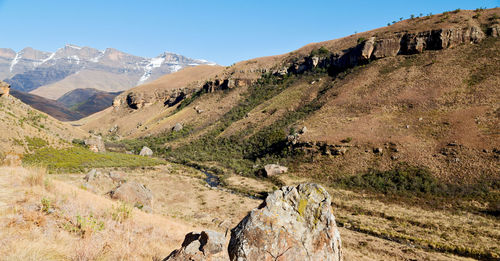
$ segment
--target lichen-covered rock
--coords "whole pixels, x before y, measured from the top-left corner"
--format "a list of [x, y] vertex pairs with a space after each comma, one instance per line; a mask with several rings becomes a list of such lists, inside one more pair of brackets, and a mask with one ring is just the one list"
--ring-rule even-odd
[[149, 147], [145, 146], [144, 145], [139, 154], [141, 156], [153, 156], [153, 152]]
[[163, 260], [176, 261], [183, 261], [187, 260], [196, 261], [218, 261], [227, 260], [227, 255], [223, 252], [225, 244], [225, 239], [224, 235], [218, 232], [207, 230], [200, 233], [196, 233], [192, 232], [187, 234], [184, 240], [180, 249], [175, 250], [166, 258]]
[[127, 182], [120, 185], [113, 190], [109, 192], [111, 198], [120, 200], [131, 204], [140, 209], [146, 208], [151, 210], [153, 202], [153, 195], [152, 191], [143, 185], [135, 182]]
[[251, 211], [231, 232], [231, 237], [228, 249], [230, 260], [295, 260], [299, 261], [309, 260], [336, 261], [343, 260], [340, 235], [337, 228], [331, 206], [331, 198], [324, 188], [316, 184], [302, 184], [295, 187], [283, 187], [269, 195], [260, 207]]

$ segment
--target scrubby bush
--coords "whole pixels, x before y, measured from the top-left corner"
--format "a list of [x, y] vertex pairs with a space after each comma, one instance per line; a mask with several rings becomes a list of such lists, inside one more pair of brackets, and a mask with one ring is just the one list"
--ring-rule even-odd
[[48, 145], [48, 142], [41, 138], [37, 137], [27, 137], [26, 135], [25, 140], [29, 150], [32, 151], [37, 150], [44, 147]]
[[351, 189], [361, 189], [386, 194], [395, 194], [412, 197], [425, 195], [443, 197], [477, 198], [481, 198], [489, 202], [496, 202], [500, 199], [498, 194], [492, 193], [493, 190], [497, 190], [500, 186], [500, 181], [490, 181], [486, 180], [473, 184], [453, 184], [445, 183], [434, 176], [429, 169], [424, 167], [414, 166], [405, 163], [401, 163], [394, 168], [384, 171], [373, 169], [369, 169], [366, 173], [337, 179], [331, 185]]
[[125, 203], [121, 203], [120, 205], [114, 206], [113, 207], [111, 213], [111, 217], [113, 220], [118, 222], [121, 223], [126, 220], [130, 218], [132, 215], [132, 213], [133, 207]]
[[438, 182], [432, 175], [428, 169], [411, 166], [407, 164], [402, 164], [391, 170], [382, 171], [371, 169], [365, 174], [352, 176], [338, 180], [339, 184], [352, 188], [359, 188], [368, 189], [387, 194], [402, 193], [430, 193], [438, 191]]
[[330, 53], [330, 51], [323, 46], [318, 49], [315, 49], [311, 51], [310, 55], [311, 57], [314, 56], [324, 57], [329, 55]]
[[78, 146], [87, 147], [87, 145], [86, 145], [84, 140], [80, 139], [73, 139], [72, 142], [72, 144]]

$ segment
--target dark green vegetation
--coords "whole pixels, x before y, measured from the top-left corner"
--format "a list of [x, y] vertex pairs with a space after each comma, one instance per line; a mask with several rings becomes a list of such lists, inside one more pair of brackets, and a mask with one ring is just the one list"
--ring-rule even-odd
[[[326, 89], [321, 90], [317, 98], [310, 102], [304, 102], [297, 110], [288, 112], [271, 125], [256, 131], [252, 128], [248, 128], [228, 137], [219, 135], [233, 123], [244, 118], [249, 112], [260, 104], [276, 96], [298, 81], [310, 79], [310, 75], [292, 76], [285, 76], [263, 75], [263, 77], [244, 94], [239, 104], [234, 107], [221, 118], [210, 132], [198, 139], [165, 154], [168, 158], [177, 162], [187, 161], [208, 162], [215, 162], [225, 168], [230, 169], [240, 174], [249, 176], [254, 175], [258, 169], [253, 165], [262, 165], [269, 162], [287, 161], [292, 154], [287, 145], [286, 136], [293, 124], [321, 107], [320, 96], [325, 93]], [[321, 75], [313, 75], [316, 77], [320, 76], [327, 77], [326, 73]]]
[[367, 190], [378, 193], [407, 196], [412, 197], [416, 196], [421, 197], [430, 196], [434, 197], [463, 198], [482, 198], [494, 202], [500, 200], [498, 193], [492, 193], [491, 189], [497, 190], [500, 189], [500, 180], [492, 180], [479, 184], [467, 185], [451, 184], [447, 184], [435, 178], [429, 170], [423, 167], [412, 166], [405, 163], [401, 163], [392, 169], [385, 171], [370, 169], [364, 174], [340, 178], [331, 185], [351, 189], [358, 189]]
[[134, 155], [110, 152], [102, 153], [95, 153], [85, 148], [79, 146], [75, 147], [63, 149], [47, 148], [43, 148], [35, 151], [34, 153], [25, 155], [23, 161], [23, 165], [29, 165], [44, 166], [48, 168], [49, 172], [55, 173], [64, 172], [82, 172], [90, 168], [117, 167], [138, 167], [158, 165], [164, 163], [160, 160]]

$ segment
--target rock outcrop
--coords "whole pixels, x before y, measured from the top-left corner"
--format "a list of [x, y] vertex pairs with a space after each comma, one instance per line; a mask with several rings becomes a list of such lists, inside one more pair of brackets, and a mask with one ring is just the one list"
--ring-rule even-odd
[[157, 102], [163, 102], [164, 106], [170, 107], [176, 105], [185, 98], [191, 95], [195, 92], [199, 90], [199, 88], [180, 88], [174, 89], [161, 91], [157, 91], [150, 93], [131, 91], [123, 95], [120, 95], [115, 98], [113, 102], [113, 107], [117, 108], [124, 104], [130, 108], [135, 110], [143, 108], [151, 105]]
[[207, 230], [200, 233], [194, 233], [192, 232], [186, 235], [181, 248], [173, 251], [168, 257], [163, 260], [168, 261], [183, 261], [187, 260], [198, 261], [218, 261], [227, 260], [227, 255], [223, 252], [225, 244], [225, 239], [224, 235], [218, 232]]
[[[420, 53], [426, 50], [437, 50], [449, 48], [466, 43], [480, 43], [487, 35], [477, 26], [462, 28], [448, 28], [414, 33], [406, 32], [397, 33], [393, 36], [380, 38], [372, 37], [362, 41], [357, 45], [347, 49], [339, 53], [333, 53], [318, 55], [312, 55], [288, 64], [274, 72], [277, 76], [289, 73], [299, 74], [317, 67], [329, 69], [331, 71], [341, 71], [351, 67], [367, 63], [370, 60], [399, 55], [406, 55]], [[494, 37], [498, 37], [499, 26], [494, 26], [488, 29], [488, 35]]]
[[88, 146], [89, 149], [94, 152], [106, 152], [105, 145], [103, 141], [101, 136], [92, 136], [84, 141], [86, 146]]
[[277, 164], [268, 164], [264, 166], [264, 175], [267, 177], [273, 176], [285, 173], [288, 171], [288, 168]]
[[149, 147], [145, 146], [141, 149], [141, 150], [139, 154], [141, 156], [153, 156], [153, 152]]
[[284, 187], [270, 194], [259, 208], [252, 210], [231, 232], [231, 237], [228, 249], [230, 260], [329, 260], [336, 261], [343, 260], [340, 235], [337, 228], [331, 206], [331, 198], [324, 188], [316, 184], [302, 184], [295, 187]]
[[113, 190], [109, 192], [111, 198], [120, 200], [129, 203], [142, 210], [146, 212], [151, 212], [153, 203], [153, 195], [152, 191], [143, 185], [135, 182], [127, 182], [120, 185]]
[[5, 97], [9, 96], [10, 89], [10, 85], [9, 84], [2, 81], [0, 81], [0, 97], [5, 96]]

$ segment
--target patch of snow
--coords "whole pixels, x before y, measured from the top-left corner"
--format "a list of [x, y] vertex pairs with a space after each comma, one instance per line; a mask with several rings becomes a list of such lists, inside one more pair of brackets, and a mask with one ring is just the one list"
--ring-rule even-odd
[[10, 67], [10, 72], [12, 72], [14, 65], [18, 63], [20, 58], [21, 58], [22, 53], [21, 52], [17, 52], [15, 57], [12, 61]]
[[199, 64], [197, 65], [201, 64], [208, 65], [212, 66], [217, 65], [216, 63], [212, 62], [202, 59], [198, 59], [194, 60], [197, 61], [195, 62]]
[[176, 72], [184, 67], [181, 66], [179, 65], [173, 65], [171, 68], [172, 72]]
[[70, 63], [73, 59], [77, 65], [78, 64], [80, 63], [80, 58], [76, 55], [71, 55], [73, 56], [69, 56], [68, 59], [69, 61], [70, 59]]
[[150, 64], [153, 67], [151, 68], [156, 68], [160, 67], [163, 62], [165, 59], [165, 57], [159, 57], [155, 58], [152, 58]]
[[100, 51], [100, 52], [97, 56], [90, 59], [89, 61], [92, 62], [96, 63], [99, 62], [99, 61], [104, 55], [106, 51]]
[[165, 60], [165, 57], [163, 56], [161, 57], [152, 58], [147, 65], [144, 66], [144, 73], [139, 80], [136, 85], [139, 85], [143, 83], [148, 80], [151, 75], [154, 68], [159, 68]]
[[53, 59], [56, 53], [57, 52], [53, 52], [48, 58], [42, 60], [39, 64], [35, 65], [36, 66], [42, 65], [43, 64], [52, 59]]
[[73, 48], [74, 49], [81, 50], [82, 48], [78, 46], [70, 44], [66, 44], [66, 47]]

